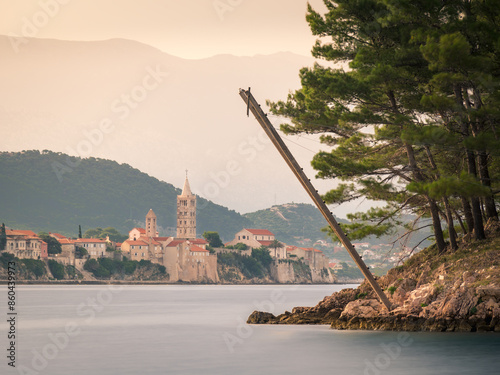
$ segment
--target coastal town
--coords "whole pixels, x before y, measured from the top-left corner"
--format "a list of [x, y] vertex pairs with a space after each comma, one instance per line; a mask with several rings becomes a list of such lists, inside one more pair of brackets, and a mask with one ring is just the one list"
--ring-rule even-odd
[[[335, 266], [321, 250], [313, 247], [298, 247], [278, 241], [273, 233], [266, 229], [243, 228], [235, 234], [233, 239], [219, 247], [212, 247], [205, 238], [196, 238], [196, 195], [192, 193], [187, 175], [181, 192], [177, 197], [177, 231], [176, 236], [159, 237], [157, 217], [152, 208], [145, 215], [144, 227], [135, 227], [130, 230], [125, 241], [117, 242], [108, 238], [69, 238], [56, 232], [50, 232], [49, 236], [60, 244], [61, 253], [51, 254], [48, 250], [48, 243], [33, 231], [5, 228], [6, 242], [4, 251], [20, 259], [33, 259], [47, 262], [51, 260], [66, 266], [72, 266], [85, 275], [85, 265], [89, 259], [100, 259], [105, 258], [136, 261], [148, 261], [165, 267], [169, 282], [205, 282], [216, 283], [220, 281], [217, 264], [217, 259], [220, 254], [234, 253], [250, 257], [253, 249], [266, 249], [279, 269], [291, 262], [299, 261], [308, 266], [313, 274], [319, 275], [314, 280], [334, 282], [334, 278], [330, 269]], [[287, 279], [278, 275], [277, 279], [287, 283]]]

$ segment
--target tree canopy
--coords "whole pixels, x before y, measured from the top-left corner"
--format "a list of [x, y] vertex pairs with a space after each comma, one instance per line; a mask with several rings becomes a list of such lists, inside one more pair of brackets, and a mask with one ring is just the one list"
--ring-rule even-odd
[[[499, 31], [500, 2], [496, 0], [485, 1], [389, 0], [337, 1], [323, 0], [329, 11], [322, 16], [309, 5], [307, 17], [312, 33], [319, 38], [311, 51], [315, 57], [329, 62], [328, 67], [317, 64], [311, 68], [303, 68], [300, 73], [302, 88], [288, 95], [287, 100], [268, 103], [274, 114], [287, 117], [291, 122], [280, 125], [285, 134], [315, 133], [321, 135], [321, 142], [329, 149], [315, 154], [312, 164], [319, 178], [342, 180], [337, 187], [323, 195], [328, 204], [338, 204], [362, 197], [387, 203], [387, 207], [351, 215], [351, 224], [343, 225], [344, 231], [358, 238], [373, 234], [379, 236], [390, 232], [397, 222], [398, 213], [405, 212], [416, 213], [418, 218], [430, 217], [437, 246], [443, 252], [448, 238], [452, 248], [457, 248], [457, 220], [463, 233], [473, 233], [478, 240], [484, 238], [484, 220], [498, 220], [495, 197], [499, 174], [498, 156], [500, 149], [498, 123], [499, 119], [500, 55]], [[418, 220], [410, 226], [410, 232], [419, 228]], [[338, 64], [347, 62], [348, 68], [338, 68]]]
[[47, 246], [48, 254], [58, 254], [62, 252], [62, 248], [61, 245], [57, 239], [51, 236], [44, 232], [39, 232], [38, 237], [47, 243]]
[[210, 246], [213, 248], [219, 248], [224, 246], [223, 242], [221, 240], [218, 232], [212, 231], [206, 231], [203, 233], [203, 237], [208, 241]]
[[88, 230], [83, 234], [83, 238], [97, 238], [104, 239], [108, 236], [111, 241], [117, 242], [121, 242], [125, 241], [128, 237], [128, 235], [124, 235], [120, 233], [117, 229], [111, 227], [103, 228], [98, 227], [98, 228]]

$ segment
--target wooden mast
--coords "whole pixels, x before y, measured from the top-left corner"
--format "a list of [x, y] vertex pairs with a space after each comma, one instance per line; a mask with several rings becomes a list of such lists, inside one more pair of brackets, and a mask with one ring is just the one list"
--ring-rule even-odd
[[251, 93], [249, 87], [248, 91], [240, 89], [239, 94], [247, 106], [247, 116], [250, 110], [257, 120], [300, 182], [314, 202], [352, 258], [381, 301], [390, 312], [391, 304], [387, 297], [350, 241], [344, 233], [325, 203], [287, 147], [264, 113]]

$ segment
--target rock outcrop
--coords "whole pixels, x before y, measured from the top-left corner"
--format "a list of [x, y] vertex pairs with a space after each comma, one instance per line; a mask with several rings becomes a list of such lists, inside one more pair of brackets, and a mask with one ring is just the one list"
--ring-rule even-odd
[[431, 247], [412, 257], [404, 265], [393, 269], [385, 276], [377, 279], [393, 306], [390, 312], [380, 303], [367, 283], [363, 283], [356, 289], [345, 289], [326, 297], [314, 307], [296, 307], [290, 312], [275, 316], [269, 313], [255, 312], [250, 315], [247, 323], [256, 324], [329, 324], [332, 328], [341, 329], [395, 330], [412, 331], [451, 331], [460, 332], [491, 331], [500, 332], [500, 238], [497, 233], [492, 236], [490, 231], [490, 238], [485, 241], [463, 244], [458, 251], [438, 254], [436, 247]]

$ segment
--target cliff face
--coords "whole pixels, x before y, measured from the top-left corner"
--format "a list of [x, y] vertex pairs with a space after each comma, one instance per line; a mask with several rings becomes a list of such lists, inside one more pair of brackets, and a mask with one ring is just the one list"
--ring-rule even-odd
[[282, 284], [322, 284], [334, 282], [334, 278], [329, 269], [319, 270], [311, 269], [303, 263], [291, 262], [273, 262], [270, 267], [267, 274], [260, 278], [249, 278], [245, 276], [238, 267], [224, 265], [218, 264], [218, 271], [221, 283], [238, 284], [271, 284], [275, 283]]
[[269, 313], [255, 312], [248, 318], [248, 323], [303, 324], [330, 324], [332, 328], [341, 329], [403, 330], [412, 331], [491, 331], [500, 332], [500, 224], [489, 224], [488, 240], [463, 244], [458, 251], [438, 254], [435, 247], [431, 247], [414, 256], [403, 266], [394, 268], [385, 276], [377, 280], [394, 306], [389, 313], [378, 300], [366, 281], [356, 289], [345, 289], [328, 297], [313, 307], [297, 307], [276, 317]]

